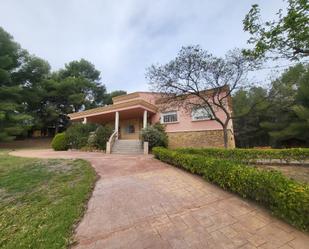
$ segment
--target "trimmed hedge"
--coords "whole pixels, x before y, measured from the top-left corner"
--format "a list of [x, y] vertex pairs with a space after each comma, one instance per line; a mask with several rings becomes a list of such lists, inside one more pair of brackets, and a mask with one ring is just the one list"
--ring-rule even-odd
[[309, 160], [309, 148], [303, 148], [281, 149], [231, 149], [209, 148], [202, 148], [198, 149], [194, 148], [185, 148], [183, 149], [177, 149], [178, 152], [183, 153], [202, 155], [208, 157], [213, 157], [222, 159], [226, 159], [238, 161], [245, 163], [260, 161], [264, 161], [266, 160], [271, 162], [271, 160], [276, 159], [288, 163], [292, 161], [296, 161], [304, 164], [305, 160]]
[[68, 142], [66, 136], [66, 134], [64, 133], [59, 133], [57, 134], [56, 134], [51, 143], [52, 148], [56, 151], [64, 151], [68, 150], [69, 146], [68, 147]]
[[162, 161], [187, 170], [192, 173], [200, 175], [205, 179], [218, 185], [224, 189], [229, 190], [242, 196], [256, 201], [261, 204], [269, 208], [275, 215], [280, 217], [289, 223], [305, 231], [309, 231], [309, 185], [296, 182], [284, 176], [279, 171], [268, 171], [247, 166], [239, 162], [220, 159], [211, 158], [195, 154], [182, 153], [176, 150], [174, 151], [159, 147], [153, 149], [154, 156]]

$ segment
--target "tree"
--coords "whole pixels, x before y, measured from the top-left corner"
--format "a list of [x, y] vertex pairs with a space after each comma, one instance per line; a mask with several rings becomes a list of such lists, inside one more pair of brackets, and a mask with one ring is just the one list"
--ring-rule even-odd
[[278, 79], [273, 84], [272, 91], [278, 91], [277, 98], [272, 101], [272, 105], [269, 111], [273, 116], [273, 119], [268, 122], [262, 122], [261, 126], [267, 129], [276, 146], [286, 145], [287, 141], [297, 141], [302, 145], [309, 145], [309, 137], [308, 133], [309, 127], [309, 73], [309, 65], [299, 64], [290, 68]]
[[82, 59], [78, 61], [73, 61], [65, 65], [65, 68], [59, 71], [59, 79], [65, 79], [69, 77], [74, 81], [75, 78], [78, 81], [82, 79], [86, 86], [88, 83], [88, 87], [83, 92], [85, 99], [84, 105], [85, 109], [89, 109], [105, 104], [104, 102], [105, 98], [106, 90], [105, 86], [100, 82], [100, 76], [101, 72], [96, 69], [94, 65], [85, 59]]
[[233, 101], [233, 113], [235, 117], [233, 121], [234, 128], [235, 140], [237, 147], [244, 147], [265, 146], [269, 146], [269, 136], [268, 131], [260, 126], [260, 123], [269, 120], [268, 114], [268, 110], [271, 104], [270, 103], [267, 89], [261, 87], [257, 87], [253, 86], [247, 90], [243, 89], [239, 89], [232, 97]]
[[45, 133], [47, 127], [51, 127], [55, 128], [55, 132], [57, 133], [59, 129], [62, 130], [67, 126], [69, 121], [66, 115], [69, 113], [96, 107], [105, 104], [106, 87], [100, 82], [100, 72], [89, 62], [83, 59], [79, 61], [73, 61], [65, 65], [65, 68], [51, 74], [39, 84], [42, 91], [42, 97], [40, 101], [41, 105], [41, 110], [37, 112], [40, 113], [40, 118], [43, 130]]
[[121, 90], [118, 90], [114, 91], [110, 92], [112, 93], [108, 93], [105, 95], [105, 99], [104, 103], [107, 105], [111, 104], [113, 103], [112, 98], [123, 95], [125, 95], [128, 93], [125, 91]]
[[24, 108], [22, 90], [21, 86], [19, 82], [14, 80], [12, 76], [16, 70], [20, 67], [23, 62], [25, 58], [26, 52], [15, 42], [13, 40], [12, 36], [10, 35], [0, 27], [0, 140], [7, 140], [12, 139], [18, 135], [22, 134], [28, 127], [31, 120], [31, 116], [24, 114]]
[[275, 59], [282, 57], [291, 60], [297, 60], [309, 56], [309, 2], [306, 0], [288, 0], [288, 6], [285, 12], [281, 9], [277, 12], [277, 20], [273, 20], [264, 22], [260, 16], [260, 7], [255, 3], [243, 21], [245, 31], [249, 32], [251, 36], [248, 41], [248, 43], [253, 45], [254, 49], [244, 50], [244, 53], [255, 58], [267, 58], [271, 57]]
[[[210, 111], [212, 118], [222, 126], [224, 138], [224, 145], [227, 149], [228, 143], [228, 128], [232, 118], [229, 105], [229, 100], [233, 91], [240, 86], [245, 84], [244, 80], [247, 73], [251, 66], [251, 62], [248, 58], [243, 56], [239, 50], [235, 50], [228, 52], [224, 58], [218, 58], [213, 56], [199, 46], [188, 46], [181, 49], [176, 58], [164, 65], [157, 66], [153, 65], [147, 69], [146, 77], [148, 78], [151, 85], [154, 90], [161, 92], [167, 96], [162, 100], [170, 106], [174, 104], [184, 106], [186, 110], [190, 111], [196, 108], [204, 108]], [[224, 114], [224, 118], [217, 114], [219, 109]]]
[[46, 124], [45, 125], [44, 117], [46, 112], [45, 103], [42, 101], [47, 94], [46, 90], [43, 86], [43, 81], [50, 77], [50, 66], [48, 62], [44, 60], [33, 55], [29, 55], [27, 54], [22, 65], [19, 68], [12, 76], [15, 82], [17, 82], [21, 85], [22, 91], [22, 98], [25, 105], [25, 111], [27, 114], [32, 116], [31, 129], [33, 130], [44, 129]]

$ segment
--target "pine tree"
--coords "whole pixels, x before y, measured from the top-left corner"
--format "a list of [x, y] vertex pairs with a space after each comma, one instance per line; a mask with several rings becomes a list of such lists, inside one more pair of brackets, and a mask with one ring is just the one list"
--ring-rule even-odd
[[24, 111], [25, 107], [23, 103], [22, 92], [22, 88], [20, 82], [14, 80], [13, 74], [20, 65], [24, 58], [25, 58], [26, 52], [20, 48], [20, 46], [15, 42], [14, 42], [12, 37], [0, 27], [0, 140], [8, 140], [12, 139], [26, 131], [30, 124], [31, 118], [30, 116], [25, 114]]
[[292, 67], [283, 74], [282, 77], [273, 83], [272, 91], [277, 91], [276, 98], [272, 101], [272, 105], [269, 111], [269, 115], [272, 116], [272, 120], [261, 124], [263, 128], [268, 129], [274, 144], [278, 146], [286, 145], [290, 141], [296, 142], [301, 145], [309, 145], [309, 69], [309, 65], [298, 64], [297, 66]]

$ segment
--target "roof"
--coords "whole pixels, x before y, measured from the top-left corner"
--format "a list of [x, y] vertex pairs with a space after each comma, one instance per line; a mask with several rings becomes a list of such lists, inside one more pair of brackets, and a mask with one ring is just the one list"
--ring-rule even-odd
[[153, 92], [141, 91], [137, 91], [139, 92], [135, 92], [131, 93], [118, 96], [112, 98], [114, 104], [115, 103], [121, 101], [127, 100], [130, 99], [139, 97], [140, 92], [141, 93], [146, 94], [162, 94], [158, 92]]
[[132, 108], [141, 107], [155, 113], [157, 111], [157, 107], [154, 105], [144, 100], [140, 99], [135, 99], [137, 100], [133, 100], [119, 103], [115, 103], [115, 104], [91, 109], [79, 112], [71, 113], [67, 115], [72, 119], [79, 119], [85, 117], [93, 116], [101, 114], [108, 113], [121, 110], [124, 109]]

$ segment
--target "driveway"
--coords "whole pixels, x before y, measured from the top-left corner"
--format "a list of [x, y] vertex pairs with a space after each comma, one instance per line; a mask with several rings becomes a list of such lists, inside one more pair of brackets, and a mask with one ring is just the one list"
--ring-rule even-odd
[[107, 155], [100, 153], [78, 152], [56, 152], [49, 150], [26, 150], [12, 152], [13, 155], [21, 156], [47, 158], [81, 158], [89, 160], [100, 176], [88, 205], [85, 215], [76, 229], [75, 238], [79, 243], [72, 248], [81, 249], [130, 248], [134, 249], [145, 248], [212, 248], [216, 249], [225, 248], [271, 248], [294, 249], [308, 248], [309, 242], [309, 235], [301, 232], [272, 216], [265, 210], [255, 204], [223, 190], [205, 181], [198, 177], [161, 162], [149, 156], [119, 155]]

